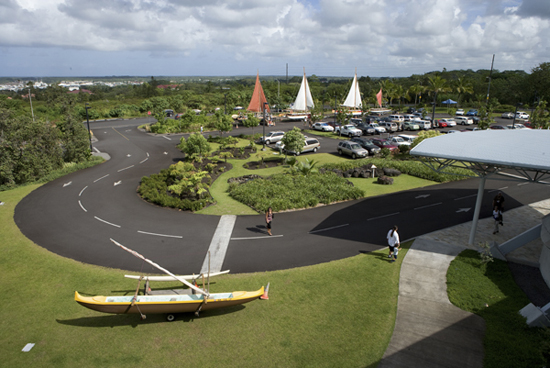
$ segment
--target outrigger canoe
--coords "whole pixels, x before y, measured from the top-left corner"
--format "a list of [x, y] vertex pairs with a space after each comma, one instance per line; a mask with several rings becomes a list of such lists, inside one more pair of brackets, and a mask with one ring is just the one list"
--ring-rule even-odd
[[81, 295], [75, 290], [75, 301], [83, 306], [93, 310], [105, 313], [124, 314], [159, 314], [163, 313], [170, 314], [178, 313], [195, 312], [200, 308], [202, 311], [233, 306], [243, 304], [259, 298], [265, 293], [263, 285], [259, 290], [250, 292], [244, 291], [236, 291], [229, 293], [212, 293], [205, 299], [205, 295], [201, 294], [179, 295], [139, 295], [135, 297], [135, 301], [133, 295], [127, 296], [100, 296], [86, 297]]

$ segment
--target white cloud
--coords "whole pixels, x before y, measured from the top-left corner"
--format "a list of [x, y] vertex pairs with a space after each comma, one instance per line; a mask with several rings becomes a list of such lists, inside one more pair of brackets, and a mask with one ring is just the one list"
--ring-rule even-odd
[[[216, 60], [222, 60], [216, 74], [238, 69], [240, 74], [250, 74], [249, 67], [279, 70], [288, 62], [297, 68], [303, 66], [316, 67], [311, 72], [320, 75], [350, 75], [356, 66], [362, 75], [409, 75], [415, 72], [442, 69], [487, 68], [492, 54], [496, 54], [496, 67], [500, 69], [529, 69], [550, 59], [550, 8], [545, 0], [314, 0], [227, 0], [184, 0], [5, 0], [0, 3], [0, 47], [9, 51], [6, 55], [13, 59], [21, 48], [65, 49], [64, 55], [88, 50], [97, 57], [95, 74], [112, 74], [107, 68], [114, 68], [113, 64], [100, 58], [120, 59], [114, 56], [136, 51], [144, 59], [142, 75], [152, 74], [145, 68], [154, 63], [169, 70], [164, 74], [175, 74], [178, 69], [172, 59], [185, 59], [186, 73], [205, 74]], [[5, 63], [0, 59], [0, 69], [6, 73], [15, 73], [5, 67], [17, 64], [11, 59]], [[49, 52], [47, 60], [56, 59]]]

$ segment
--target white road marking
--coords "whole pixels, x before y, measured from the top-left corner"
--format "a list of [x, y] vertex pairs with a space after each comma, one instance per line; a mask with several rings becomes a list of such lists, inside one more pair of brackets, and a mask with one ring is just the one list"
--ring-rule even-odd
[[94, 183], [100, 180], [109, 176], [109, 174], [106, 175], [95, 180], [94, 179]]
[[201, 273], [204, 273], [208, 272], [208, 267], [210, 263], [210, 272], [220, 272], [224, 261], [227, 249], [236, 220], [238, 216], [232, 215], [223, 215], [221, 217], [214, 235], [211, 241], [209, 249], [210, 255], [210, 262], [208, 255], [206, 256], [202, 266]]
[[122, 226], [114, 224], [104, 220], [96, 216], [94, 216], [95, 219], [102, 222], [115, 227], [119, 228]]
[[80, 197], [86, 188], [87, 189], [88, 186], [85, 186], [81, 191], [79, 194]]
[[461, 208], [457, 211], [456, 212], [456, 213], [463, 212], [467, 212], [472, 208]]
[[420, 207], [414, 208], [414, 210], [422, 209], [431, 207], [435, 206], [440, 205], [443, 203], [441, 202], [433, 204]]
[[116, 172], [120, 172], [128, 169], [134, 167], [134, 165], [132, 165], [130, 166], [119, 170]]
[[344, 225], [340, 225], [323, 229], [322, 229], [311, 231], [308, 233], [311, 234], [319, 232], [326, 231], [343, 227], [350, 225], [348, 224], [342, 224]]
[[147, 161], [148, 159], [148, 157], [146, 158], [139, 163], [141, 164]]
[[114, 183], [114, 186], [116, 186], [120, 185], [122, 181], [120, 179], [119, 181]]
[[143, 234], [158, 236], [163, 237], [178, 238], [180, 239], [184, 237], [180, 236], [170, 235], [154, 233], [142, 231], [138, 230], [137, 232]]
[[166, 139], [168, 140], [172, 140], [171, 139], [165, 136], [162, 137]]
[[64, 184], [63, 187], [64, 187], [68, 186], [72, 184], [72, 181], [69, 182]]
[[495, 190], [491, 190], [487, 193], [491, 193], [497, 191], [502, 191], [506, 189], [508, 189], [508, 187], [501, 187], [503, 188], [493, 189]]
[[274, 238], [279, 237], [283, 237], [283, 235], [275, 235], [271, 236], [267, 235], [267, 236], [247, 237], [232, 238], [229, 240], [246, 240], [263, 239]]
[[378, 219], [387, 217], [397, 215], [401, 212], [396, 212], [398, 213], [387, 214], [389, 215], [384, 215], [380, 216], [367, 219], [367, 221], [369, 221]]
[[95, 147], [92, 148], [97, 152], [95, 153], [102, 153]]
[[82, 204], [80, 200], [78, 202], [80, 206], [84, 212], [88, 212], [87, 211]]
[[127, 157], [131, 157], [131, 154], [127, 154]]
[[467, 196], [453, 199], [456, 200], [454, 201], [459, 200], [469, 198], [478, 196], [476, 195], [478, 194], [474, 194], [472, 195]]
[[517, 186], [521, 186], [526, 185], [531, 183], [529, 182], [524, 182], [526, 183], [521, 183], [517, 184]]
[[415, 197], [415, 199], [424, 198], [426, 198], [430, 196], [430, 194], [425, 194], [423, 195], [419, 195]]

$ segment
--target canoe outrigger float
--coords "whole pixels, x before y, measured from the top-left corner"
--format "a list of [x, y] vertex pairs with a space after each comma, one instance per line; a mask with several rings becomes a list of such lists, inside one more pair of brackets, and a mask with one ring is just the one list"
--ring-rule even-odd
[[[267, 294], [263, 286], [258, 291], [237, 291], [222, 293], [209, 293], [208, 289], [204, 288], [204, 275], [202, 275], [203, 289], [196, 284], [197, 276], [177, 276], [136, 252], [111, 239], [113, 243], [148, 263], [168, 274], [162, 281], [170, 281], [177, 280], [188, 286], [190, 289], [164, 290], [152, 291], [149, 287], [149, 281], [154, 279], [147, 280], [144, 290], [144, 295], [138, 295], [141, 281], [144, 277], [139, 277], [138, 285], [134, 296], [102, 296], [84, 297], [75, 290], [75, 301], [90, 309], [104, 313], [125, 314], [140, 314], [142, 319], [146, 319], [146, 314], [154, 314], [167, 313], [167, 321], [173, 321], [177, 313], [193, 312], [198, 317], [201, 310], [210, 310], [243, 304], [259, 298], [268, 299]], [[188, 282], [187, 277], [194, 280], [195, 284]], [[216, 274], [222, 274], [230, 271], [224, 271]]]

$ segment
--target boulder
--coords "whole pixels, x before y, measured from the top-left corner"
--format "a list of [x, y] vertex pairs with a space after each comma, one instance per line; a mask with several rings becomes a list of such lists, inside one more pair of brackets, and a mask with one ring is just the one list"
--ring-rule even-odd
[[401, 175], [401, 173], [399, 170], [391, 168], [383, 168], [383, 172], [385, 176], [389, 176], [392, 177]]
[[383, 176], [378, 177], [377, 182], [379, 184], [385, 185], [389, 185], [393, 184], [393, 178], [386, 176], [383, 175]]

